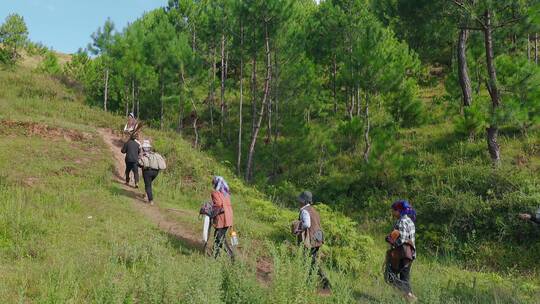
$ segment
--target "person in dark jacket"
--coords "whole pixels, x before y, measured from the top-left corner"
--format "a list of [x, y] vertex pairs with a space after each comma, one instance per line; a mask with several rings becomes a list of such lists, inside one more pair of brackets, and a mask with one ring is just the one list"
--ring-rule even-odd
[[386, 280], [404, 293], [405, 298], [409, 301], [414, 302], [417, 298], [412, 292], [410, 284], [410, 273], [412, 264], [416, 257], [415, 236], [415, 232], [416, 212], [407, 200], [398, 200], [392, 204], [391, 209], [393, 217], [397, 219], [392, 231], [386, 238], [386, 242], [390, 244], [391, 248], [387, 253], [387, 259]]
[[319, 251], [324, 242], [324, 236], [321, 224], [320, 215], [312, 205], [312, 193], [308, 191], [304, 191], [299, 195], [298, 200], [300, 210], [299, 215], [299, 220], [296, 222], [294, 234], [298, 236], [298, 243], [300, 246], [303, 242], [304, 247], [308, 250], [311, 258], [311, 265], [310, 274], [316, 267], [324, 289], [330, 289], [330, 283], [322, 268], [317, 264]]
[[125, 167], [126, 165], [125, 174], [125, 182], [128, 186], [130, 182], [130, 173], [133, 172], [134, 179], [135, 185], [134, 183], [135, 188], [138, 188], [139, 176], [138, 162], [140, 145], [137, 139], [137, 134], [131, 134], [129, 139], [123, 146], [121, 150], [122, 153], [125, 154]]
[[525, 213], [523, 213], [519, 214], [519, 218], [523, 220], [528, 220], [537, 224], [540, 224], [540, 207], [536, 212], [535, 214]]

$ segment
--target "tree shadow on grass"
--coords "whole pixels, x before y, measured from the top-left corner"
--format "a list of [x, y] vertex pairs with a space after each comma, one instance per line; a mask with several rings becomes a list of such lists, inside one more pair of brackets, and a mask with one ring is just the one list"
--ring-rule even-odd
[[177, 235], [163, 231], [161, 233], [166, 236], [168, 241], [172, 248], [173, 248], [179, 252], [183, 255], [188, 255], [199, 254], [206, 255], [204, 247], [199, 243], [194, 243], [192, 240], [183, 238]]
[[383, 302], [373, 296], [363, 292], [355, 291], [353, 293], [354, 298], [361, 303], [383, 303]]
[[124, 196], [135, 200], [139, 202], [145, 203], [145, 199], [144, 201], [145, 195], [142, 193], [138, 192], [137, 188], [125, 188], [128, 186], [125, 186], [119, 182], [115, 182], [115, 184], [110, 186], [109, 189], [111, 193], [115, 195]]

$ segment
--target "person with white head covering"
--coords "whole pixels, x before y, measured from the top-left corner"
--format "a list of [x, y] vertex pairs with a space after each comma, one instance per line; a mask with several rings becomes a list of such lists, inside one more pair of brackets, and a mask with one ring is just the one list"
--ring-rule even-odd
[[138, 121], [135, 117], [134, 113], [130, 112], [128, 116], [128, 120], [124, 128], [124, 133], [130, 134], [136, 131], [138, 126]]
[[140, 154], [138, 162], [140, 167], [142, 168], [144, 184], [145, 184], [145, 190], [147, 197], [148, 201], [152, 206], [154, 203], [153, 198], [152, 183], [158, 175], [160, 170], [158, 164], [157, 157], [152, 148], [151, 144], [149, 140], [143, 140], [141, 147], [142, 153]]
[[214, 218], [213, 224], [215, 229], [214, 256], [217, 258], [223, 245], [225, 245], [225, 249], [229, 256], [234, 260], [234, 254], [226, 239], [226, 234], [229, 228], [233, 226], [233, 214], [230, 191], [229, 187], [224, 178], [220, 176], [214, 176], [212, 180], [213, 190], [211, 195], [213, 206], [213, 210], [217, 210], [218, 214]]

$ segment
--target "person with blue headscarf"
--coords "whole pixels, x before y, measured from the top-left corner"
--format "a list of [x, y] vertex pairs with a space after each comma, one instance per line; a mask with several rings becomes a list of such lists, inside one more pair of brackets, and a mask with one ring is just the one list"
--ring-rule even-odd
[[406, 200], [398, 200], [391, 205], [392, 216], [397, 219], [392, 231], [386, 238], [391, 247], [387, 254], [387, 265], [385, 271], [385, 277], [386, 281], [393, 285], [403, 292], [406, 299], [411, 301], [415, 301], [416, 297], [412, 292], [410, 281], [410, 276], [411, 266], [416, 257], [415, 238], [415, 232], [416, 212], [410, 203]]
[[225, 249], [229, 256], [234, 259], [234, 254], [226, 239], [226, 234], [229, 228], [233, 226], [233, 212], [231, 202], [230, 188], [224, 178], [220, 176], [214, 176], [212, 180], [213, 190], [211, 194], [213, 209], [218, 214], [213, 218], [213, 224], [215, 229], [214, 256], [217, 258], [223, 245], [225, 245]]

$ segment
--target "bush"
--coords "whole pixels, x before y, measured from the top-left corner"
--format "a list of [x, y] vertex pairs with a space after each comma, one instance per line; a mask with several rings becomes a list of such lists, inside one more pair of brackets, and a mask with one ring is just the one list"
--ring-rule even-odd
[[48, 51], [45, 55], [43, 60], [36, 69], [40, 72], [45, 73], [46, 73], [50, 75], [57, 76], [61, 74], [62, 70], [60, 64], [59, 66], [58, 58], [54, 52], [52, 51]]
[[475, 103], [471, 106], [464, 108], [464, 114], [458, 117], [455, 125], [455, 129], [456, 133], [462, 136], [465, 136], [472, 140], [479, 135], [484, 133], [485, 128], [487, 124], [486, 121], [487, 118], [485, 113], [487, 112], [486, 108], [479, 103]]

